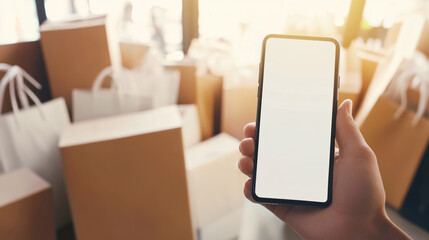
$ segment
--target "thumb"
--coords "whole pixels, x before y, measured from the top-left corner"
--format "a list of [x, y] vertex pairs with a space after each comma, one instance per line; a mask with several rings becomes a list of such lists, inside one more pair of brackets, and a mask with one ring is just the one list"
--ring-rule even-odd
[[336, 128], [336, 139], [341, 153], [357, 155], [361, 154], [364, 150], [368, 150], [369, 148], [358, 127], [353, 118], [352, 113], [352, 107], [353, 103], [350, 99], [346, 99], [340, 106], [337, 111]]

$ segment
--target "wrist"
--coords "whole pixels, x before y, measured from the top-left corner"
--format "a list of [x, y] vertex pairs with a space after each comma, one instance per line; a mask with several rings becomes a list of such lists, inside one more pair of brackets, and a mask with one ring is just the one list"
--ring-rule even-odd
[[378, 239], [401, 240], [408, 240], [412, 238], [407, 235], [407, 234], [398, 227], [389, 219], [385, 211], [383, 213], [378, 215], [374, 220], [372, 231], [373, 236], [375, 236], [377, 240]]

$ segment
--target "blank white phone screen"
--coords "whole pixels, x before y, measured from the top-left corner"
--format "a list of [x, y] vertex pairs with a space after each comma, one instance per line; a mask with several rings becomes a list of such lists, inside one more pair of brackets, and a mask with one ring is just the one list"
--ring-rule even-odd
[[260, 116], [255, 192], [258, 197], [263, 198], [285, 199], [318, 202], [326, 202], [328, 198], [328, 191], [331, 138], [331, 128], [333, 112], [336, 48], [334, 42], [326, 41], [274, 38], [269, 38], [266, 43]]

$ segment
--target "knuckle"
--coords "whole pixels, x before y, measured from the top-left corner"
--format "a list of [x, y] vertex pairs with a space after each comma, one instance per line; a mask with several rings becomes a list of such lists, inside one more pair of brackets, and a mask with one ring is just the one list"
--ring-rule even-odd
[[374, 152], [367, 144], [362, 144], [364, 145], [359, 146], [357, 153], [358, 156], [362, 158], [364, 158], [370, 160], [376, 160], [376, 156]]

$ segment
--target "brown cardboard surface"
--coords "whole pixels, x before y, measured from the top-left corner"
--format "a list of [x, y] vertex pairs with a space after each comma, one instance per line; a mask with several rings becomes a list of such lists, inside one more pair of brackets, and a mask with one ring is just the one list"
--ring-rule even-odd
[[180, 79], [178, 104], [196, 104], [197, 106], [200, 122], [202, 138], [204, 140], [209, 138], [220, 132], [221, 104], [223, 79], [222, 77], [209, 74], [198, 76], [196, 74], [196, 63], [191, 59], [187, 59], [181, 62], [175, 62], [166, 64], [166, 67], [172, 69], [180, 71], [181, 76]]
[[399, 107], [399, 105], [382, 96], [378, 100], [369, 114], [360, 127], [362, 133], [369, 145], [374, 151], [377, 157], [380, 171], [386, 192], [387, 202], [393, 207], [397, 209], [401, 207], [427, 146], [429, 135], [429, 120], [426, 118], [421, 118], [417, 126], [412, 126], [412, 121], [416, 113], [411, 110], [406, 110], [397, 120], [393, 116]]
[[38, 176], [29, 170], [22, 168], [0, 175], [0, 239], [17, 240], [25, 239], [46, 240], [55, 240], [55, 226], [53, 208], [53, 201], [52, 190], [49, 184]]
[[221, 125], [222, 132], [225, 132], [238, 139], [244, 138], [243, 129], [245, 124], [256, 121], [257, 103], [257, 86], [236, 86], [234, 87], [229, 87], [223, 89]]
[[342, 102], [347, 99], [348, 99], [352, 100], [353, 104], [353, 108], [352, 112], [356, 112], [356, 107], [359, 102], [358, 100], [359, 98], [359, 92], [343, 91], [340, 90], [338, 94], [338, 108]]
[[[66, 101], [69, 111], [71, 110], [71, 93], [74, 88], [91, 88], [94, 80], [101, 70], [111, 65], [117, 65], [120, 61], [119, 56], [115, 56], [114, 44], [110, 38], [108, 28], [105, 18], [96, 18], [98, 19], [88, 20], [88, 24], [83, 20], [75, 23], [69, 22], [62, 25], [57, 23], [45, 22], [41, 27], [41, 40], [44, 57], [52, 93], [53, 98], [64, 97]], [[119, 48], [115, 50], [119, 51]]]
[[175, 62], [166, 64], [166, 69], [172, 69], [180, 71], [180, 82], [179, 89], [178, 104], [191, 104], [196, 103], [197, 99], [197, 86], [196, 67], [195, 63], [191, 62]]
[[92, 120], [76, 124], [64, 132], [60, 143], [67, 186], [77, 238], [82, 240], [91, 239], [193, 239], [183, 147], [182, 142], [180, 113], [176, 107], [167, 107], [160, 109], [103, 119]]
[[[30, 41], [28, 42], [19, 42], [17, 43], [0, 45], [0, 63], [6, 63], [10, 65], [18, 65], [27, 72], [34, 78], [42, 85], [42, 89], [40, 91], [29, 84], [29, 86], [42, 102], [50, 100], [50, 90], [45, 70], [45, 65], [44, 65], [41, 47], [39, 41]], [[3, 106], [3, 112], [7, 112], [11, 110], [10, 102], [9, 93], [6, 93], [5, 102], [5, 106]], [[4, 72], [0, 72], [0, 79], [4, 76]]]
[[132, 69], [141, 65], [144, 58], [149, 49], [151, 47], [145, 44], [132, 42], [125, 42], [123, 41], [119, 43], [121, 53], [122, 65], [123, 66], [127, 68]]
[[218, 76], [210, 75], [197, 76], [197, 102], [196, 102], [200, 120], [202, 137], [203, 140], [207, 139], [211, 137], [220, 132], [221, 106], [222, 90], [222, 86], [223, 78]]

